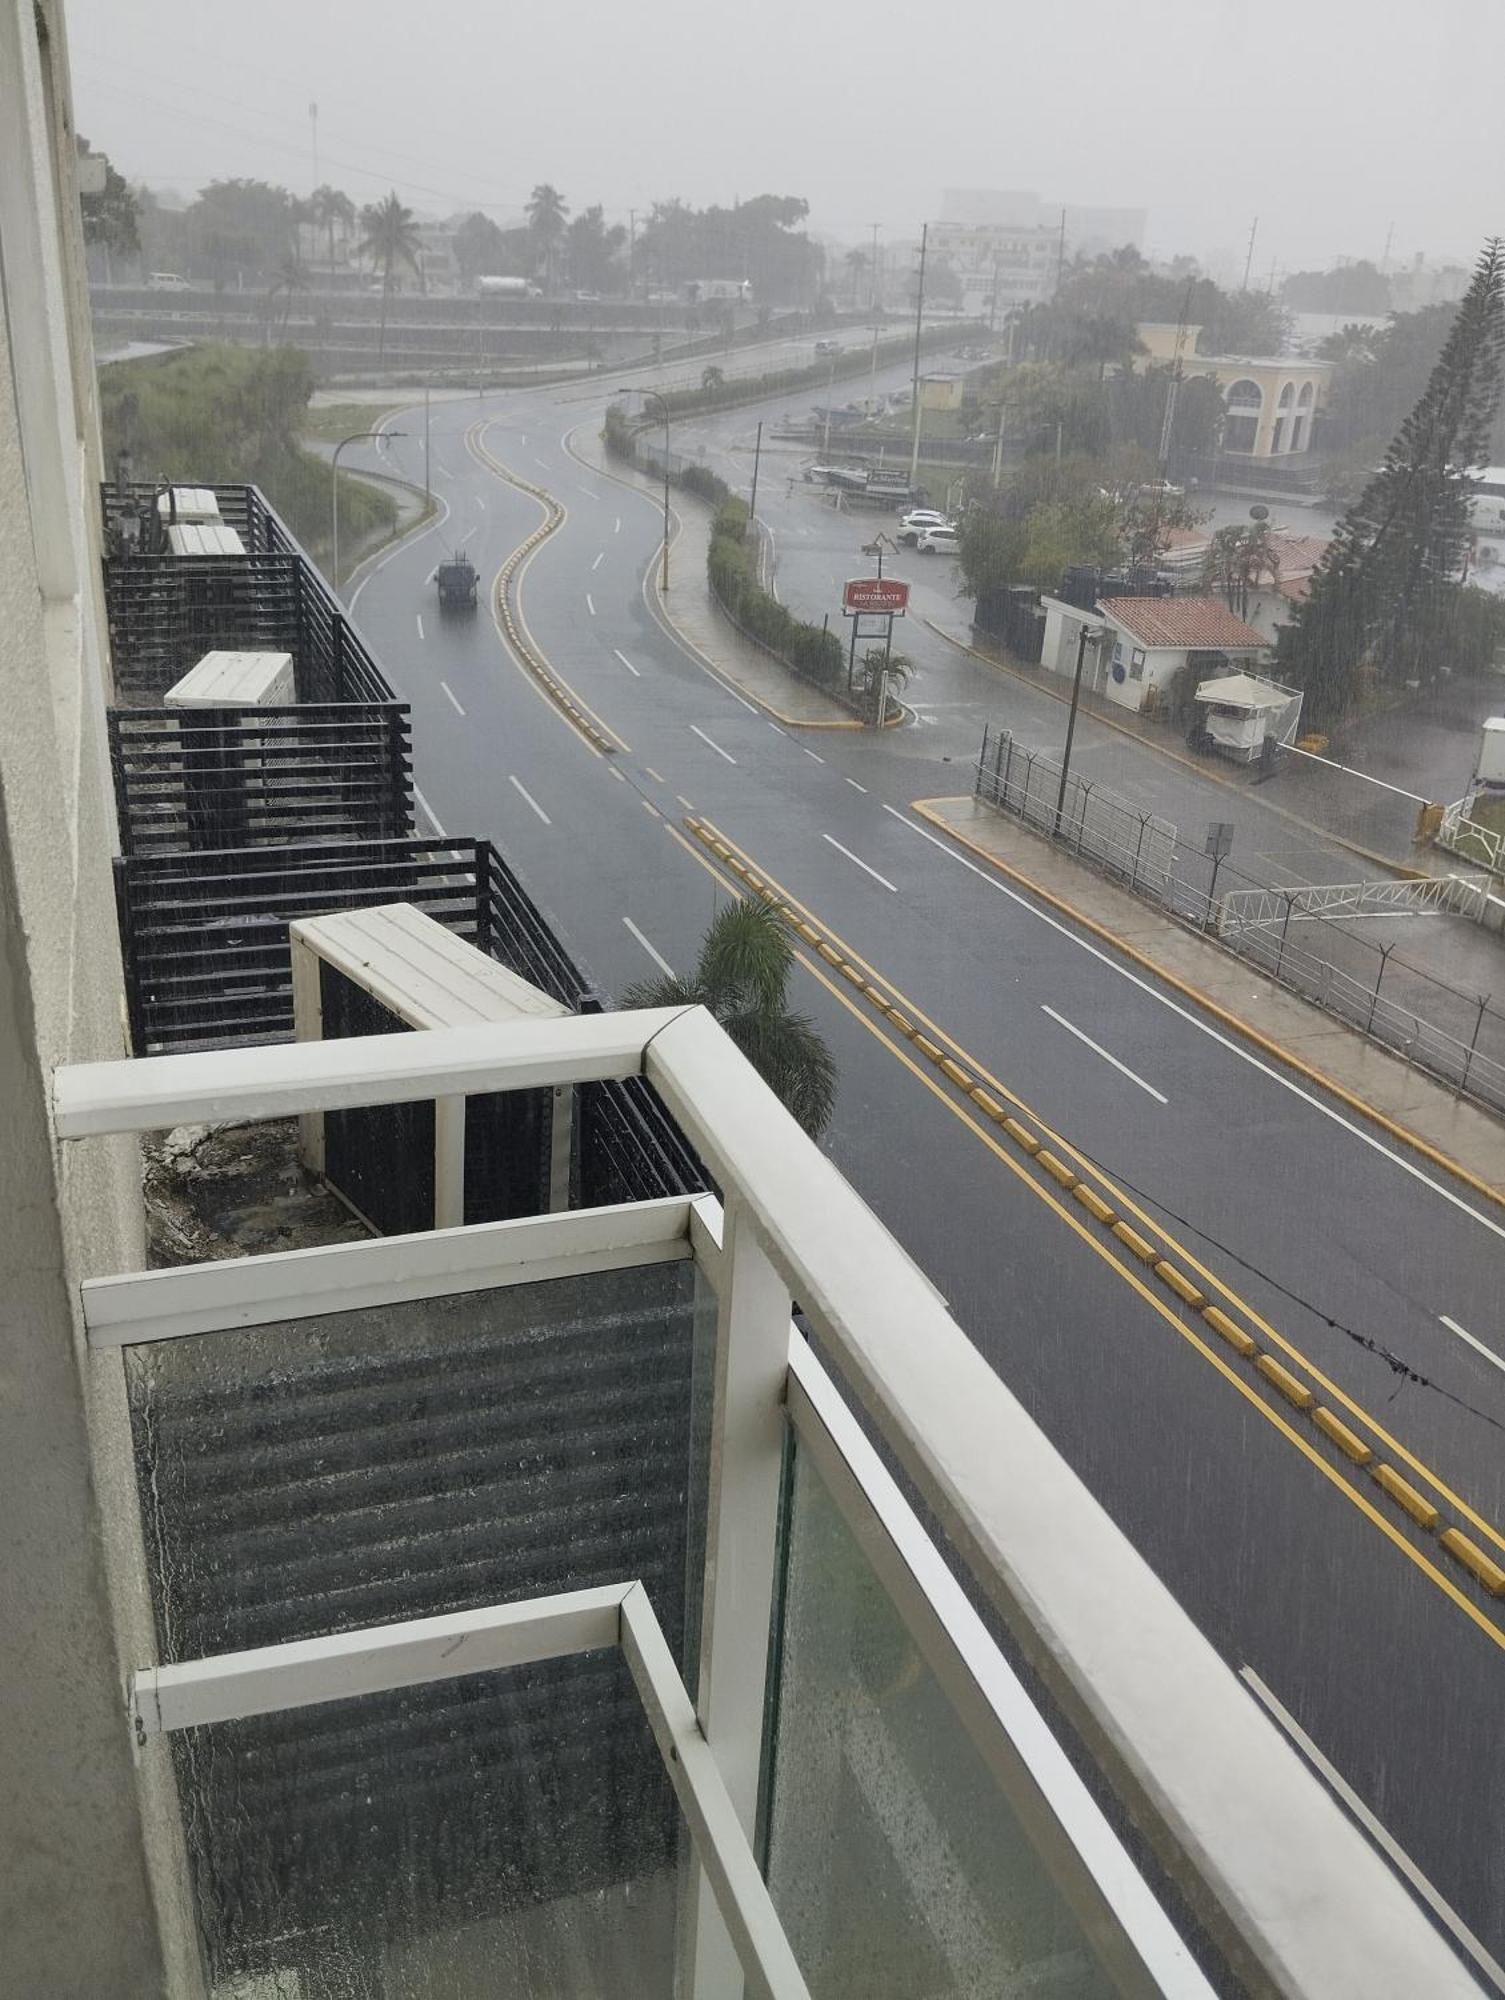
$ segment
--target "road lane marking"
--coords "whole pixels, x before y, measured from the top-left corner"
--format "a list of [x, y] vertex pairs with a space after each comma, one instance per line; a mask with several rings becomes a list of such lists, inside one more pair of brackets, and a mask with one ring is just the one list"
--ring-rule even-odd
[[817, 753], [807, 747], [802, 745], [801, 747], [804, 754], [811, 758], [818, 763], [824, 764], [826, 760]]
[[660, 969], [669, 977], [675, 976], [673, 967], [644, 934], [631, 918], [624, 915], [622, 920], [625, 927]]
[[687, 811], [693, 813], [695, 809], [692, 803], [683, 795], [676, 795], [677, 800]]
[[615, 518], [613, 532], [619, 534], [621, 527], [621, 518], [619, 516]]
[[860, 793], [867, 794], [867, 788], [850, 777], [846, 777], [845, 780], [849, 785]]
[[592, 501], [598, 500], [600, 496], [595, 492], [581, 485], [578, 489], [586, 498]]
[[1168, 1103], [1167, 1097], [1117, 1058], [1103, 1048], [1084, 1032], [1050, 1006], [1042, 1003], [1042, 1011], [1063, 1028], [1091, 1049], [1105, 1061], [1163, 1105]]
[[1439, 1316], [1440, 1323], [1471, 1347], [1498, 1369], [1505, 1373], [1505, 1360], [1453, 1319], [1445, 1314]]
[[437, 566], [430, 571], [424, 580], [425, 585], [434, 583], [437, 575]]
[[1247, 1664], [1240, 1669], [1240, 1676], [1259, 1702], [1360, 1824], [1390, 1862], [1499, 1992], [1505, 1993], [1505, 1971], [1436, 1889], [1254, 1669]]
[[618, 649], [613, 648], [614, 654], [625, 668], [635, 677], [642, 677], [639, 669]]
[[425, 636], [422, 614], [415, 614], [418, 635], [421, 641]]
[[434, 469], [434, 478], [442, 479], [447, 482], [452, 481], [453, 476], [447, 469], [442, 466], [436, 466]]
[[737, 760], [696, 725], [689, 725], [690, 729], [705, 743], [730, 764], [736, 764]]
[[729, 687], [725, 687], [725, 691], [751, 714], [757, 715], [759, 712], [755, 706]]
[[891, 893], [897, 893], [896, 885], [880, 874], [867, 863], [828, 833], [823, 833], [822, 838]]
[[591, 616], [595, 616], [595, 608], [592, 595], [588, 592], [585, 592], [585, 600], [588, 611]]
[[997, 875], [972, 862], [956, 848], [885, 802], [883, 809], [923, 839], [1115, 973], [1282, 1088], [1306, 1102], [1326, 1118], [1435, 1192], [1438, 1196], [1505, 1242], [1505, 1224], [1494, 1221], [1398, 1152], [1271, 1065], [1167, 995], [1106, 951], [1084, 939], [1065, 922], [1041, 910], [1024, 894], [998, 879]]
[[646, 774], [657, 783], [663, 785], [667, 782], [658, 772], [651, 767], [645, 766]]
[[463, 717], [467, 713], [445, 680], [441, 679], [439, 685], [459, 715]]
[[770, 721], [769, 726], [774, 732], [787, 737], [787, 732], [777, 723]]
[[598, 568], [604, 557], [604, 551], [601, 551], [595, 558], [591, 566], [593, 572]]
[[533, 458], [533, 462], [547, 473], [551, 470], [547, 462], [534, 453]]
[[413, 789], [414, 799], [431, 824], [436, 834], [443, 837], [446, 831], [431, 807], [421, 790], [415, 785]]
[[476, 503], [480, 511], [484, 512], [488, 511], [486, 499], [480, 495], [475, 495]]
[[[1487, 1637], [1505, 1651], [1505, 1633], [1447, 1576], [1333, 1464], [1246, 1380], [1219, 1349], [1212, 1347], [1157, 1292], [1089, 1229], [1080, 1215], [1067, 1208], [1055, 1188], [1044, 1185], [1030, 1170], [1029, 1163], [1017, 1156], [977, 1120], [972, 1105], [956, 1098], [951, 1089], [918, 1063], [909, 1050], [891, 1039], [867, 1007], [853, 1000], [820, 964], [796, 947], [796, 955], [804, 969], [1012, 1174], [1125, 1282], [1159, 1318], [1203, 1359], [1267, 1422], [1306, 1459], [1312, 1469], [1362, 1514], [1398, 1551], [1433, 1583]], [[748, 893], [744, 886], [728, 875], [671, 824], [672, 835], [713, 878], [738, 896]], [[974, 1065], [980, 1074], [1029, 1117], [1065, 1152], [1073, 1150], [982, 1065]], [[1304, 1360], [1217, 1279], [1204, 1273], [1217, 1289], [1298, 1360]], [[811, 921], [836, 943], [842, 941], [765, 873], [767, 888]], [[1342, 1401], [1388, 1443], [1395, 1443], [1367, 1414], [1334, 1390]], [[1104, 1185], [1118, 1197], [1120, 1208], [1138, 1214], [1133, 1204], [1104, 1177]], [[879, 980], [884, 977], [843, 944], [849, 959]], [[1447, 1496], [1488, 1534], [1491, 1530], [1450, 1492]], [[1174, 1239], [1157, 1229], [1171, 1247], [1179, 1249]], [[1434, 1475], [1428, 1475], [1440, 1491], [1447, 1492]], [[921, 1021], [927, 1019], [918, 1009], [910, 1008]], [[1312, 1368], [1315, 1379], [1324, 1379]]]
[[509, 781], [526, 803], [546, 826], [553, 825], [550, 817], [532, 796], [515, 775], [509, 773]]

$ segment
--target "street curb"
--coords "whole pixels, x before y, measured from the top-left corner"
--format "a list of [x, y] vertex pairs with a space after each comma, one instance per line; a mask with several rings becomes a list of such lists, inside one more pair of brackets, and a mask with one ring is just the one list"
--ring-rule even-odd
[[1209, 995], [1020, 870], [961, 833], [933, 808], [968, 801], [956, 798], [911, 801], [911, 810], [1012, 882], [1124, 956], [1276, 1060], [1496, 1206], [1505, 1208], [1505, 1189], [1494, 1186], [1449, 1155], [1224, 1006]]
[[[657, 605], [662, 622], [677, 643], [707, 671], [786, 729], [806, 731], [862, 731], [866, 725], [856, 718], [837, 718], [829, 720], [794, 718], [775, 708], [761, 695], [713, 659], [682, 630], [665, 604], [657, 582], [652, 582], [652, 603]], [[633, 479], [608, 468], [604, 462], [591, 461], [575, 450], [571, 442], [573, 429], [563, 441], [568, 454], [594, 475], [602, 477], [650, 501], [653, 496]], [[679, 533], [683, 534], [683, 516], [677, 507], [672, 510], [680, 524]], [[575, 429], [584, 428], [591, 420], [585, 419]], [[899, 726], [898, 722], [888, 722], [885, 727]]]
[[[927, 1064], [941, 1074], [1156, 1279], [1213, 1334], [1359, 1470], [1367, 1470], [1379, 1488], [1415, 1526], [1432, 1535], [1490, 1597], [1505, 1597], [1505, 1566], [1443, 1517], [1440, 1509], [1382, 1458], [1378, 1449], [1317, 1400], [1317, 1391], [1206, 1296], [1175, 1260], [1119, 1213], [1124, 1198], [1109, 1175], [1015, 1099], [1016, 1108], [1100, 1180], [1106, 1196], [999, 1102], [955, 1055], [924, 1033], [900, 1010], [882, 977], [868, 978], [871, 968], [854, 960], [785, 890], [759, 872], [745, 855], [704, 815], [686, 813], [683, 826], [837, 975], [868, 1001]], [[1211, 1281], [1300, 1368], [1309, 1374], [1498, 1547], [1505, 1544], [1497, 1531], [1338, 1388], [1304, 1355], [1210, 1273]], [[1494, 1630], [1439, 1571], [1430, 1571], [1485, 1630]], [[1173, 1319], [1211, 1359], [1215, 1356], [1194, 1330]], [[1135, 1217], [1164, 1237], [1165, 1232], [1134, 1208]], [[1171, 1251], [1185, 1258], [1185, 1249], [1166, 1236]]]
[[517, 572], [538, 547], [558, 530], [567, 516], [567, 509], [549, 492], [522, 479], [491, 453], [474, 429], [466, 434], [468, 443], [474, 436], [474, 455], [498, 477], [535, 500], [544, 508], [545, 518], [507, 557], [492, 580], [491, 595], [495, 612], [514, 655], [571, 727], [597, 752], [608, 757], [627, 745], [551, 667], [531, 643], [513, 610], [511, 595]]
[[[1305, 832], [1355, 855], [1401, 880], [1431, 880], [1428, 871], [1399, 862], [1322, 827], [1272, 800], [1256, 799], [1254, 803]], [[1165, 744], [1161, 744], [1114, 720], [1090, 710], [1090, 719], [1161, 757], [1179, 765], [1199, 777], [1247, 798], [1250, 790]], [[955, 649], [1068, 707], [1070, 696], [959, 639], [922, 613], [922, 622]]]

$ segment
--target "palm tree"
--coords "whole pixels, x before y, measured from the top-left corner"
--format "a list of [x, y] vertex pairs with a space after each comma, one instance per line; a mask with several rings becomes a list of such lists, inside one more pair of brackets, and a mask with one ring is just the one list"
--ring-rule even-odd
[[817, 1139], [830, 1121], [836, 1097], [836, 1064], [829, 1049], [810, 1019], [787, 1008], [787, 985], [795, 954], [787, 932], [773, 913], [760, 904], [739, 900], [722, 909], [705, 932], [695, 972], [685, 979], [672, 975], [631, 985], [622, 998], [627, 1007], [671, 1007], [704, 1004], [809, 1136]]
[[1203, 585], [1220, 589], [1229, 608], [1238, 617], [1247, 618], [1250, 597], [1265, 580], [1278, 587], [1280, 576], [1280, 550], [1266, 521], [1262, 519], [1245, 526], [1236, 523], [1216, 530], [1211, 538], [1203, 566]]
[[846, 253], [844, 262], [849, 273], [850, 295], [852, 305], [854, 309], [859, 305], [863, 277], [867, 270], [869, 261], [868, 253], [860, 248], [855, 248]]
[[335, 262], [335, 230], [338, 223], [342, 236], [355, 224], [356, 212], [353, 202], [344, 192], [327, 183], [315, 190], [309, 201], [310, 216], [315, 225], [327, 231], [329, 267], [332, 276]]
[[394, 190], [380, 204], [369, 204], [360, 212], [364, 233], [357, 250], [361, 256], [369, 255], [382, 270], [382, 301], [379, 336], [378, 361], [384, 357], [385, 332], [394, 265], [402, 261], [419, 275], [418, 242], [412, 212], [400, 202]]
[[282, 297], [283, 303], [279, 332], [285, 340], [295, 294], [308, 291], [308, 278], [303, 266], [296, 256], [290, 254], [283, 259], [268, 290], [272, 298]]
[[549, 183], [540, 183], [533, 188], [526, 209], [529, 230], [537, 252], [542, 254], [546, 289], [552, 294], [555, 254], [564, 235], [569, 209], [560, 192]]

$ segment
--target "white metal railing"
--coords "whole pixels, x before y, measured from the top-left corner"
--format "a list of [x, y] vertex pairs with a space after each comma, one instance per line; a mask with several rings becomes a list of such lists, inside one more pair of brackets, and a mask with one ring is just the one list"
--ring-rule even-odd
[[1474, 794], [1445, 808], [1436, 836], [1437, 844], [1498, 874], [1505, 874], [1505, 833], [1483, 826], [1469, 817], [1475, 802]]
[[1455, 875], [1416, 878], [1371, 880], [1354, 883], [1322, 883], [1280, 888], [1256, 888], [1226, 891], [1217, 904], [1217, 931], [1223, 937], [1244, 930], [1298, 920], [1315, 921], [1364, 918], [1401, 918], [1419, 915], [1480, 914], [1483, 899], [1474, 885]]
[[[789, 1429], [811, 1458], [985, 1770], [1006, 1797], [1112, 1987], [1128, 1994], [1207, 1995], [1206, 1980], [812, 1350], [790, 1328], [792, 1298], [966, 1568], [980, 1597], [1005, 1621], [1210, 1936], [1259, 1990], [1315, 1996], [1475, 1992], [1462, 1967], [948, 1314], [930, 1284], [701, 1008], [588, 1016], [61, 1068], [52, 1110], [59, 1140], [642, 1074], [658, 1091], [713, 1175], [725, 1199], [666, 1200], [92, 1281], [83, 1286], [84, 1321], [93, 1348], [220, 1334], [270, 1320], [691, 1257], [717, 1296], [717, 1324], [699, 1682], [674, 1744], [696, 1749], [701, 1855], [692, 1927], [695, 1994], [800, 1990], [758, 1982], [777, 1948], [765, 1929], [752, 1950], [746, 1856], [766, 1767], [764, 1727], [783, 1459]], [[187, 1668], [138, 1663], [132, 1697], [143, 1734], [190, 1687], [228, 1686], [246, 1664], [233, 1656]], [[313, 1644], [309, 1659], [366, 1660], [426, 1643], [421, 1621]], [[536, 1604], [467, 1615], [515, 1631], [552, 1613]], [[260, 1665], [273, 1675], [301, 1656], [273, 1647]]]

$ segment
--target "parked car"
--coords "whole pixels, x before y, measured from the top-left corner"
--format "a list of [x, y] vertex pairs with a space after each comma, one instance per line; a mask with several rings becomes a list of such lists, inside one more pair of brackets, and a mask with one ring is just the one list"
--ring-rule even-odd
[[901, 545], [916, 546], [922, 533], [930, 529], [950, 526], [946, 514], [935, 510], [921, 509], [911, 509], [901, 516], [895, 537]]
[[825, 356], [835, 354], [840, 351], [840, 342], [830, 338], [823, 338], [814, 343], [814, 353], [819, 356]]
[[191, 282], [184, 276], [174, 272], [153, 272], [147, 278], [147, 288], [154, 291], [175, 292], [186, 292], [192, 290]]
[[956, 555], [959, 550], [959, 538], [955, 528], [949, 524], [929, 527], [920, 534], [915, 545], [919, 553]]

